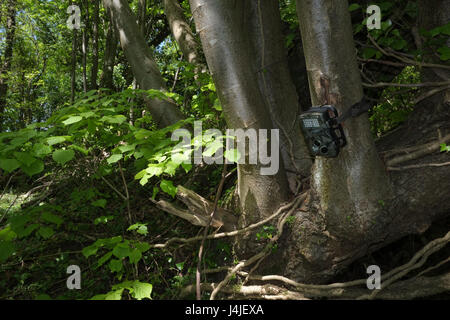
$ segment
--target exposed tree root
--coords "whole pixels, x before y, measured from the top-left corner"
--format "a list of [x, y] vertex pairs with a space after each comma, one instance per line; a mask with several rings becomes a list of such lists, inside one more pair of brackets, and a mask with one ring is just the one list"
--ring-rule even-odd
[[[400, 163], [416, 159], [431, 153], [435, 152], [440, 149], [440, 145], [450, 141], [450, 134], [447, 135], [435, 141], [425, 144], [408, 148], [403, 149], [398, 151], [398, 153], [405, 153], [407, 154], [400, 155], [386, 161], [388, 168], [396, 165]], [[393, 151], [389, 151], [390, 155], [394, 154]]]
[[[450, 290], [450, 273], [432, 277], [424, 277], [423, 275], [439, 267], [448, 262], [450, 258], [445, 259], [436, 265], [425, 270], [410, 279], [398, 281], [409, 273], [424, 265], [430, 255], [445, 247], [450, 241], [450, 231], [444, 237], [433, 240], [415, 254], [409, 262], [390, 271], [381, 276], [381, 289], [368, 292], [364, 287], [367, 280], [361, 279], [343, 283], [336, 283], [325, 285], [303, 284], [279, 275], [253, 275], [239, 270], [254, 263], [266, 255], [268, 245], [262, 251], [251, 258], [241, 262], [233, 268], [220, 268], [213, 270], [205, 270], [205, 273], [221, 272], [228, 269], [228, 273], [224, 280], [217, 284], [211, 283], [202, 285], [203, 290], [212, 292], [210, 299], [214, 299], [220, 291], [226, 294], [232, 294], [232, 298], [240, 297], [247, 298], [272, 299], [302, 299], [319, 298], [342, 299], [410, 299], [438, 294]], [[273, 285], [227, 286], [228, 281], [236, 274], [256, 282], [278, 282], [294, 289], [286, 289]], [[181, 293], [182, 297], [192, 293], [195, 287], [187, 286]], [[282, 230], [283, 221], [290, 214], [286, 214], [280, 221], [279, 226]], [[275, 242], [281, 234], [277, 234]], [[295, 209], [295, 205], [291, 210]]]

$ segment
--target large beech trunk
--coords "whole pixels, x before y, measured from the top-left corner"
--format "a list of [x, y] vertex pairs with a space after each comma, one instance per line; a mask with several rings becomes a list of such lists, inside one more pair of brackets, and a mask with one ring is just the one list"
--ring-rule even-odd
[[[246, 31], [245, 11], [245, 1], [199, 0], [191, 0], [190, 5], [193, 13], [197, 31], [200, 35], [205, 56], [219, 95], [225, 117], [229, 128], [256, 129], [269, 129], [273, 128], [271, 117], [265, 100], [255, 79], [255, 72], [251, 44], [249, 40], [250, 34]], [[237, 191], [239, 198], [241, 215], [240, 224], [246, 225], [269, 215], [284, 201], [288, 198], [288, 186], [286, 177], [282, 165], [277, 174], [270, 176], [260, 174], [260, 165], [243, 164], [238, 166], [238, 182]]]
[[[150, 50], [145, 41], [143, 36], [136, 22], [136, 19], [129, 6], [127, 0], [103, 0], [104, 8], [110, 11], [111, 16], [119, 35], [121, 46], [128, 61], [131, 66], [134, 75], [141, 89], [148, 90], [148, 89], [167, 90], [166, 86]], [[183, 116], [177, 105], [173, 102], [168, 100], [152, 99], [147, 99], [146, 101], [150, 113], [159, 127], [164, 127], [183, 119]]]
[[275, 0], [246, 1], [246, 18], [249, 23], [248, 31], [253, 51], [256, 74], [260, 89], [266, 101], [274, 128], [280, 129], [280, 149], [291, 189], [295, 191], [299, 180], [299, 174], [304, 177], [309, 176], [312, 162], [310, 157], [296, 116], [300, 113], [301, 107], [298, 103], [298, 96], [289, 72], [287, 57], [282, 30], [279, 2]]

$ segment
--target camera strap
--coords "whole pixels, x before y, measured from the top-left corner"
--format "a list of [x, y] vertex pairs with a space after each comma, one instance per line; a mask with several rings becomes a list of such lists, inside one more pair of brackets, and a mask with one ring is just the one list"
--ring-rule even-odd
[[355, 118], [364, 113], [368, 111], [372, 106], [369, 102], [364, 96], [360, 101], [352, 105], [349, 109], [336, 119], [336, 123], [339, 124], [343, 123], [346, 120], [351, 117]]

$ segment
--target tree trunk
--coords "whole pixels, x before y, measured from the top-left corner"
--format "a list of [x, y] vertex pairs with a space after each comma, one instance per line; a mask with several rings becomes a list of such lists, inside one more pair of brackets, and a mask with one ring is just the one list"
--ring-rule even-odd
[[118, 44], [118, 40], [116, 35], [116, 31], [113, 22], [111, 18], [110, 11], [106, 9], [106, 15], [108, 19], [108, 25], [105, 46], [103, 61], [102, 75], [100, 81], [100, 85], [102, 88], [106, 88], [114, 90], [113, 75], [115, 63]]
[[0, 133], [3, 129], [4, 113], [6, 109], [8, 87], [9, 73], [11, 69], [11, 61], [12, 61], [16, 24], [16, 0], [9, 0], [7, 4], [6, 27], [6, 44], [3, 58], [0, 64], [0, 129]]
[[[166, 91], [166, 86], [164, 81], [154, 60], [150, 50], [145, 41], [143, 36], [136, 23], [136, 19], [132, 12], [126, 0], [103, 0], [104, 8], [111, 11], [112, 20], [117, 28], [122, 49], [132, 69], [140, 88], [146, 90], [151, 89], [162, 90]], [[173, 101], [156, 99], [145, 99], [149, 110], [154, 120], [159, 127], [164, 127], [175, 123], [184, 118], [178, 107]]]
[[299, 125], [297, 116], [301, 110], [298, 101], [298, 96], [289, 72], [287, 56], [282, 31], [281, 19], [278, 0], [252, 0], [246, 1], [247, 7], [246, 12], [249, 23], [254, 59], [259, 86], [269, 108], [270, 114], [274, 128], [280, 129], [280, 144], [283, 161], [291, 190], [295, 193], [299, 178], [309, 176], [312, 162]]
[[179, 4], [177, 0], [164, 0], [164, 10], [173, 36], [180, 48], [186, 61], [193, 64], [199, 64], [199, 58], [198, 47], [191, 29], [189, 25], [186, 21], [183, 10]]
[[98, 87], [97, 81], [98, 75], [99, 54], [98, 37], [99, 14], [99, 1], [101, 0], [94, 0], [93, 24], [92, 46], [93, 48], [91, 76], [91, 89], [97, 89]]
[[[245, 7], [244, 1], [200, 0], [191, 0], [190, 4], [197, 30], [200, 35], [204, 53], [218, 93], [228, 127], [234, 129], [273, 129], [272, 123], [266, 102], [255, 79], [255, 74], [251, 44], [249, 40], [249, 34], [246, 30]], [[280, 163], [280, 169], [275, 175], [262, 175], [260, 171], [261, 165], [242, 164], [238, 165], [238, 180], [237, 191], [241, 210], [240, 225], [247, 225], [271, 214], [288, 198], [289, 194], [286, 176], [284, 172], [283, 163]]]

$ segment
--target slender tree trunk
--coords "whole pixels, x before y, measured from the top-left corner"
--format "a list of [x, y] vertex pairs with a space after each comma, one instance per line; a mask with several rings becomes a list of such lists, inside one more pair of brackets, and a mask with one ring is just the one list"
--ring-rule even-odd
[[116, 57], [117, 50], [118, 46], [118, 39], [116, 35], [116, 31], [113, 22], [111, 18], [110, 11], [106, 9], [106, 15], [108, 19], [108, 25], [105, 46], [103, 61], [103, 72], [100, 81], [100, 85], [102, 88], [106, 88], [114, 90], [113, 78], [113, 74]]
[[76, 83], [76, 76], [77, 56], [77, 30], [73, 29], [72, 50], [71, 72], [71, 101], [73, 104], [75, 99]]
[[[145, 41], [143, 36], [136, 23], [136, 19], [131, 10], [126, 0], [103, 0], [104, 7], [111, 12], [112, 19], [118, 31], [120, 39], [121, 46], [130, 65], [140, 88], [146, 90], [150, 89], [167, 90], [165, 83], [154, 60], [151, 52]], [[154, 120], [159, 127], [164, 127], [183, 119], [183, 116], [177, 105], [173, 101], [156, 99], [146, 99], [147, 106]]]
[[16, 24], [16, 0], [9, 0], [7, 4], [6, 25], [6, 44], [3, 58], [0, 64], [0, 133], [3, 129], [4, 113], [6, 109], [8, 86], [9, 77], [9, 73], [11, 69], [11, 60], [12, 62], [14, 44]]
[[[255, 79], [255, 71], [252, 67], [253, 63], [251, 44], [248, 38], [249, 34], [246, 29], [245, 8], [245, 1], [199, 0], [191, 0], [190, 4], [197, 30], [199, 32], [208, 66], [212, 74], [223, 109], [228, 128], [257, 129], [273, 129], [272, 123], [267, 105]], [[238, 169], [238, 180], [237, 191], [242, 214], [240, 220], [241, 225], [247, 225], [271, 214], [280, 204], [286, 200], [289, 194], [287, 181], [282, 162], [276, 175], [262, 175], [260, 171], [261, 165], [239, 164]]]
[[89, 38], [88, 33], [88, 29], [90, 25], [89, 12], [89, 2], [84, 0], [83, 5], [83, 6], [85, 10], [85, 26], [83, 27], [82, 34], [82, 43], [81, 47], [82, 53], [82, 64], [83, 72], [82, 70], [83, 80], [83, 90], [86, 94], [88, 88], [87, 79], [87, 54]]
[[92, 46], [93, 48], [92, 58], [91, 81], [91, 89], [97, 89], [98, 87], [97, 81], [98, 75], [99, 53], [98, 37], [99, 17], [99, 12], [100, 0], [94, 0], [93, 24]]
[[167, 18], [172, 34], [174, 38], [178, 44], [185, 59], [190, 63], [195, 64], [199, 63], [198, 45], [190, 27], [186, 20], [183, 9], [182, 9], [177, 0], [163, 0], [164, 6], [165, 14]]

